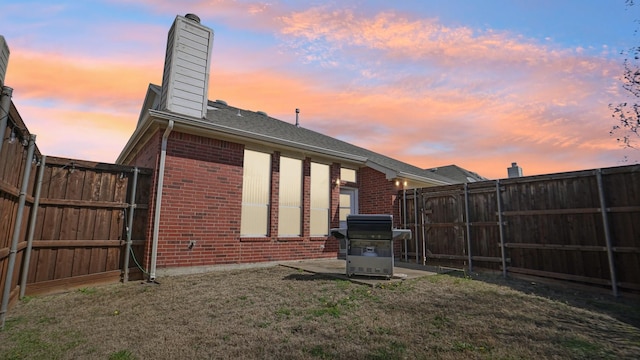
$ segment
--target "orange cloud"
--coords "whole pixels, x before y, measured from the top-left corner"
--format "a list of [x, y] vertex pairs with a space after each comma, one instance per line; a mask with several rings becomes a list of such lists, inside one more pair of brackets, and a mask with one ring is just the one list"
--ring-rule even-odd
[[[43, 154], [70, 158], [113, 163], [135, 128], [136, 120], [130, 113], [115, 110], [111, 113], [87, 110], [83, 111], [72, 111], [55, 108], [45, 110], [37, 105], [25, 105], [17, 107], [31, 134], [37, 134], [36, 143]], [[46, 112], [46, 117], [41, 116]]]
[[5, 82], [16, 89], [13, 97], [24, 99], [37, 99], [43, 103], [48, 101], [69, 103], [88, 108], [100, 107], [104, 108], [138, 110], [149, 82], [161, 80], [161, 62], [146, 65], [124, 63], [117, 60], [113, 61], [100, 60], [93, 58], [68, 58], [59, 54], [47, 53], [37, 53], [19, 48], [12, 50], [10, 63]]
[[[622, 152], [607, 135], [611, 120], [607, 104], [618, 95], [615, 74], [620, 73], [618, 65], [599, 54], [591, 55], [583, 49], [564, 49], [549, 43], [540, 43], [508, 32], [444, 26], [436, 19], [417, 18], [409, 13], [381, 12], [372, 16], [325, 6], [295, 12], [280, 5], [226, 1], [193, 1], [188, 9], [203, 18], [203, 24], [214, 27], [217, 22], [236, 28], [258, 30], [280, 41], [259, 50], [226, 41], [224, 49], [214, 40], [209, 98], [226, 100], [231, 105], [252, 110], [262, 110], [284, 121], [295, 121], [295, 108], [301, 108], [301, 125], [425, 168], [455, 163], [487, 177], [501, 178], [513, 161], [518, 161], [527, 175], [615, 165]], [[114, 39], [133, 42], [127, 46], [146, 43], [154, 44], [143, 51], [114, 56], [113, 60], [96, 57], [37, 52], [24, 48], [14, 47], [6, 82], [15, 88], [14, 99], [27, 104], [18, 107], [33, 133], [39, 134], [39, 144], [44, 153], [112, 162], [133, 131], [148, 82], [161, 83], [164, 46], [167, 29], [147, 27], [103, 29]], [[185, 12], [179, 3], [166, 1], [141, 2], [149, 11], [174, 15]], [[64, 134], [76, 136], [82, 144], [58, 141]]]

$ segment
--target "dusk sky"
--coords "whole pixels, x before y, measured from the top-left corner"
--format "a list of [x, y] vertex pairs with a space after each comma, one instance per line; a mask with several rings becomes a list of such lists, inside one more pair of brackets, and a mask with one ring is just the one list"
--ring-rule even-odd
[[261, 110], [280, 120], [295, 122], [295, 108], [300, 108], [300, 125], [424, 168], [455, 164], [490, 178], [505, 178], [512, 162], [519, 163], [525, 176], [640, 163], [640, 150], [623, 149], [608, 132], [616, 122], [608, 105], [628, 100], [620, 82], [625, 57], [620, 52], [640, 43], [640, 34], [633, 35], [640, 17], [640, 3], [629, 9], [623, 0], [560, 0], [308, 1], [232, 1], [106, 0], [102, 1], [3, 1], [0, 7], [0, 35], [4, 36], [11, 50], [5, 84], [14, 88], [13, 100], [43, 154], [110, 163], [114, 162], [135, 128], [148, 84], [161, 84], [167, 33], [176, 15], [194, 13], [215, 32], [209, 86], [209, 100], [223, 99], [230, 105], [249, 110]]

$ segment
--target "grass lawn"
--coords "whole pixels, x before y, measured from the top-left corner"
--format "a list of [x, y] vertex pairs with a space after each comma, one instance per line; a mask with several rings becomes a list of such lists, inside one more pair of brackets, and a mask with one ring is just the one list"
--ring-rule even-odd
[[327, 359], [640, 359], [640, 302], [636, 299], [615, 299], [606, 294], [582, 292], [490, 275], [480, 275], [475, 279], [445, 275], [438, 275], [375, 288], [282, 267], [272, 267], [160, 278], [160, 286], [134, 282], [87, 288], [62, 294], [24, 299], [9, 311], [4, 332], [0, 330], [0, 359]]

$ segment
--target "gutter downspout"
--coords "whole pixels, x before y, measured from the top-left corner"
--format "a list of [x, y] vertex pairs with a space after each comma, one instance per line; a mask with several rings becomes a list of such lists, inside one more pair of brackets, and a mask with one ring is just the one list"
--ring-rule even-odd
[[149, 275], [149, 282], [155, 282], [156, 275], [157, 253], [159, 230], [159, 225], [161, 209], [164, 175], [165, 170], [166, 152], [168, 138], [174, 126], [174, 120], [168, 120], [168, 124], [162, 138], [161, 150], [156, 197], [154, 216], [154, 220], [152, 240], [152, 246], [151, 261]]
[[11, 287], [18, 248], [18, 244], [21, 231], [24, 209], [25, 207], [26, 197], [32, 164], [32, 160], [34, 152], [36, 135], [31, 134], [29, 140], [24, 172], [23, 176], [21, 189], [19, 195], [17, 214], [12, 239], [6, 275], [6, 279], [4, 288], [0, 313], [0, 329], [4, 329], [6, 315], [11, 291]]
[[10, 103], [12, 95], [13, 90], [11, 87], [3, 86], [1, 90], [0, 97], [0, 150], [1, 152], [5, 134], [6, 128], [9, 115]]
[[27, 247], [25, 252], [20, 283], [20, 293], [19, 297], [20, 299], [24, 298], [26, 292], [28, 272], [29, 268], [36, 222], [41, 192], [46, 161], [46, 155], [42, 155], [39, 167], [38, 176], [34, 201], [32, 207], [32, 211], [27, 238]]

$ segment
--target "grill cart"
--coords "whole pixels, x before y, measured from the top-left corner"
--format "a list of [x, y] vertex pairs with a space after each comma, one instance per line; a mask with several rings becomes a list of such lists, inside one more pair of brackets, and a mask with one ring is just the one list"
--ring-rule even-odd
[[346, 264], [346, 276], [359, 275], [392, 277], [394, 264], [393, 243], [394, 239], [411, 239], [411, 231], [407, 229], [393, 229], [393, 220], [392, 215], [348, 215], [347, 220], [347, 228], [332, 229], [330, 233], [340, 239], [345, 238], [347, 243]]

